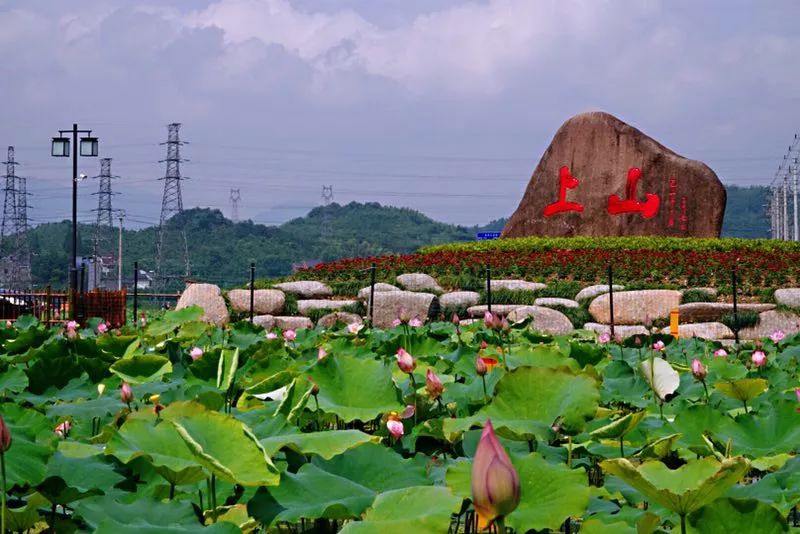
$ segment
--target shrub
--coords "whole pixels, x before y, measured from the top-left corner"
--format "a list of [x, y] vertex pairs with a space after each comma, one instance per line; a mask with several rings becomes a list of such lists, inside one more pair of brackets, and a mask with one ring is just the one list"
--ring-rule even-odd
[[698, 288], [693, 289], [688, 289], [683, 293], [681, 303], [707, 302], [712, 302], [716, 301], [715, 296], [710, 292], [706, 290]]

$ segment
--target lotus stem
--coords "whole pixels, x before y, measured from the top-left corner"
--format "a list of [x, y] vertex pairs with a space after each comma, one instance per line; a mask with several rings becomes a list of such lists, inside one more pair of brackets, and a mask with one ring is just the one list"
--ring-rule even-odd
[[571, 436], [568, 436], [568, 453], [567, 464], [570, 469], [572, 468], [572, 441]]
[[409, 373], [410, 380], [412, 387], [412, 397], [414, 408], [414, 414], [413, 419], [415, 427], [417, 423], [417, 404], [416, 383], [413, 374], [413, 372]]
[[0, 518], [0, 533], [5, 534], [6, 530], [6, 516], [7, 512], [6, 491], [6, 475], [5, 462], [4, 451], [0, 455], [0, 470], [2, 477], [2, 508], [0, 511], [2, 514], [2, 518]]
[[686, 518], [685, 514], [681, 514], [683, 515], [680, 515], [681, 525], [681, 534], [686, 534]]
[[216, 511], [217, 507], [216, 494], [216, 478], [213, 473], [211, 476], [211, 492], [210, 497], [212, 508], [213, 522], [216, 523]]
[[620, 458], [625, 458], [624, 447], [624, 435], [625, 434], [621, 435], [619, 439], [620, 451]]
[[488, 404], [488, 399], [485, 375], [481, 375], [482, 383], [483, 386], [484, 404]]
[[506, 529], [505, 531], [504, 517], [500, 516], [494, 522], [498, 533], [501, 534], [505, 534]]
[[709, 402], [709, 394], [705, 380], [702, 381], [702, 382], [704, 389], [706, 401], [706, 404], [710, 403]]

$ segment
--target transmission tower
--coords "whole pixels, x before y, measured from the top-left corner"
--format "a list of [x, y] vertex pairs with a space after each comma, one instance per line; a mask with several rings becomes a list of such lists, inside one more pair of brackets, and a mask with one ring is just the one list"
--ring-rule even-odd
[[232, 188], [230, 190], [231, 214], [231, 220], [234, 222], [238, 222], [239, 218], [238, 204], [241, 197], [240, 194], [240, 190]]
[[[187, 143], [182, 142], [179, 137], [180, 123], [173, 123], [168, 125], [168, 140], [162, 144], [167, 146], [167, 157], [159, 163], [166, 163], [166, 175], [159, 180], [164, 180], [164, 187], [160, 219], [156, 241], [156, 255], [155, 259], [156, 269], [156, 283], [161, 287], [165, 286], [171, 278], [181, 278], [189, 276], [190, 270], [187, 239], [185, 229], [185, 222], [181, 216], [183, 212], [183, 205], [181, 187], [181, 181], [188, 178], [181, 176], [180, 163], [188, 161], [180, 157], [180, 147]], [[179, 215], [172, 221], [168, 220], [175, 215]]]
[[800, 241], [800, 209], [798, 205], [798, 173], [800, 173], [800, 137], [795, 135], [792, 143], [788, 148], [770, 186], [771, 191], [770, 214], [772, 238], [791, 241]]
[[99, 179], [99, 191], [93, 194], [98, 195], [98, 207], [93, 211], [97, 212], [94, 241], [94, 258], [95, 266], [93, 270], [95, 278], [94, 284], [95, 288], [101, 280], [98, 280], [98, 272], [103, 263], [97, 258], [114, 257], [111, 235], [113, 227], [112, 195], [116, 194], [112, 192], [112, 179], [119, 177], [111, 175], [111, 158], [102, 158], [100, 162], [100, 174], [94, 178]]
[[6, 166], [2, 228], [0, 230], [0, 251], [2, 255], [0, 275], [3, 287], [13, 289], [22, 289], [29, 288], [31, 284], [30, 249], [28, 240], [27, 193], [26, 178], [17, 176], [15, 168], [18, 164], [15, 160], [14, 147], [9, 145], [7, 161], [3, 162]]
[[333, 201], [334, 198], [333, 185], [323, 185], [322, 190], [321, 197], [323, 205], [321, 227], [321, 235], [322, 239], [331, 237], [332, 231], [330, 220], [330, 211], [328, 207]]

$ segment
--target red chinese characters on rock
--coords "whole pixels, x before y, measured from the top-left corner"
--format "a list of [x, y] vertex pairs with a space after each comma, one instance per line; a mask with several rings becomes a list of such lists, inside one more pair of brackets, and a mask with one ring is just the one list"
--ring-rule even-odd
[[608, 202], [608, 213], [612, 215], [617, 215], [627, 213], [640, 213], [643, 218], [652, 218], [658, 213], [660, 205], [660, 198], [657, 194], [647, 193], [644, 202], [639, 202], [636, 198], [636, 191], [637, 185], [642, 173], [640, 169], [634, 167], [629, 169], [627, 178], [626, 191], [626, 197], [624, 200], [615, 195], [610, 196]]
[[574, 177], [567, 166], [561, 166], [559, 174], [560, 184], [559, 197], [558, 201], [548, 205], [544, 209], [543, 213], [545, 217], [550, 217], [558, 213], [571, 211], [578, 212], [583, 212], [584, 208], [582, 204], [574, 202], [570, 202], [566, 200], [567, 190], [577, 188], [579, 184], [579, 180]]

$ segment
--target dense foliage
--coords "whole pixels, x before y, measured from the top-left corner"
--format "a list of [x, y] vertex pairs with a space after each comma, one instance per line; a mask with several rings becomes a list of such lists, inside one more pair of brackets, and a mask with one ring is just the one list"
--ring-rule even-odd
[[742, 290], [747, 294], [758, 295], [761, 291], [770, 296], [773, 288], [800, 283], [800, 244], [768, 240], [667, 238], [657, 237], [594, 238], [531, 238], [483, 241], [427, 247], [416, 254], [347, 259], [320, 265], [297, 274], [299, 278], [311, 277], [335, 281], [340, 284], [348, 280], [356, 280], [364, 286], [371, 263], [376, 263], [379, 280], [387, 281], [404, 272], [424, 272], [434, 275], [444, 287], [475, 289], [484, 286], [485, 266], [491, 266], [493, 278], [520, 278], [550, 282], [572, 281], [587, 285], [606, 282], [608, 266], [613, 266], [615, 281], [630, 288], [708, 286], [719, 288], [721, 293], [730, 293], [732, 267], [736, 268]]
[[88, 327], [46, 328], [29, 317], [2, 328], [1, 414], [10, 432], [10, 446], [2, 454], [9, 497], [5, 523], [10, 530], [43, 529], [46, 524], [60, 532], [205, 532], [300, 531], [362, 533], [464, 531], [472, 521], [472, 463], [481, 430], [490, 419], [519, 476], [519, 505], [504, 519], [517, 533], [580, 526], [582, 533], [678, 530], [681, 525], [694, 532], [784, 533], [800, 499], [799, 334], [719, 353], [719, 344], [657, 336], [617, 344], [585, 333], [556, 338], [539, 336], [522, 323], [509, 328], [495, 320], [489, 330], [481, 323], [459, 328], [448, 322], [381, 330], [354, 327], [269, 334], [245, 322], [223, 329], [198, 322], [199, 308], [169, 312], [143, 329], [108, 333], [97, 320]]

